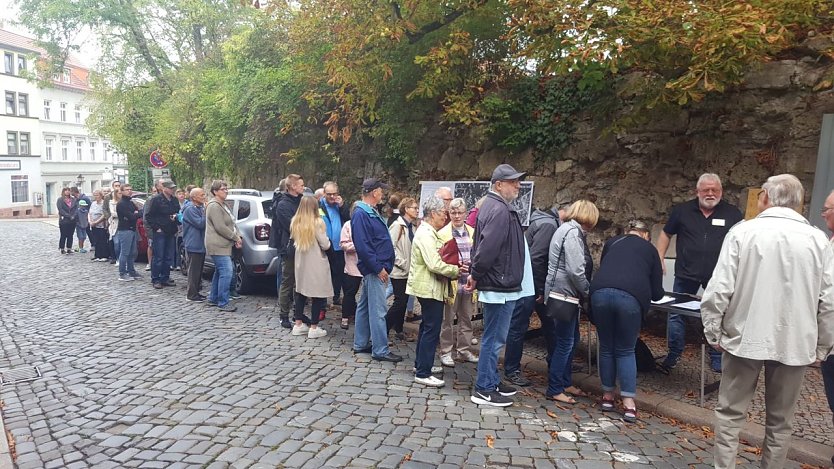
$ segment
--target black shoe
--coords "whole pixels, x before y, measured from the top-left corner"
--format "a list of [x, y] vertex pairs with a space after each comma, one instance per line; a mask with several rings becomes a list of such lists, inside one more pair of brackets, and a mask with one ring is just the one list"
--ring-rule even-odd
[[397, 363], [403, 360], [403, 357], [400, 356], [396, 354], [389, 352], [388, 355], [380, 357], [371, 355], [373, 359], [379, 361], [384, 361], [388, 362]]
[[332, 304], [335, 305], [341, 306], [342, 305], [342, 301], [341, 298], [334, 298]]
[[232, 293], [234, 294], [230, 294], [230, 299], [241, 299], [241, 296], [237, 293]]
[[193, 298], [187, 298], [187, 301], [192, 302], [202, 302], [206, 300], [206, 297], [201, 295], [199, 295]]
[[63, 254], [67, 253], [66, 252], [65, 249], [60, 249], [60, 253]]
[[116, 264], [116, 260], [111, 260], [109, 261], [111, 265], [112, 265]]
[[488, 392], [474, 391], [470, 399], [473, 403], [480, 405], [486, 405], [498, 407], [505, 407], [513, 405], [513, 400], [508, 397], [503, 396], [496, 391]]
[[532, 383], [531, 381], [523, 376], [520, 371], [507, 375], [505, 375], [505, 379], [512, 384], [516, 386], [523, 387], [529, 387]]
[[422, 315], [416, 314], [406, 318], [406, 322], [417, 322], [422, 320]]
[[517, 393], [517, 389], [513, 387], [500, 382], [495, 390], [501, 395], [507, 397], [515, 395]]
[[355, 349], [353, 350], [354, 354], [371, 354], [372, 352], [372, 347], [368, 347], [366, 348], [365, 348], [357, 350]]
[[162, 289], [163, 287], [164, 286], [160, 283], [153, 283], [153, 288], [158, 289]]
[[286, 329], [290, 329], [293, 327], [291, 323], [288, 318], [281, 318], [281, 327]]
[[680, 358], [672, 357], [668, 355], [666, 357], [661, 364], [661, 366], [669, 370], [673, 369], [677, 366], [679, 359]]
[[169, 279], [168, 281], [162, 282], [162, 285], [165, 286], [175, 286], [176, 284], [174, 281]]

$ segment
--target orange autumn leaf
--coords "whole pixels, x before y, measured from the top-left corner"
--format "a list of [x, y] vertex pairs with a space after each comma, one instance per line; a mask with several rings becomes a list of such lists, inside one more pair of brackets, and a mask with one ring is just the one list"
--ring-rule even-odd
[[489, 448], [493, 448], [494, 450], [494, 440], [495, 440], [494, 436], [490, 435], [486, 435], [486, 443]]

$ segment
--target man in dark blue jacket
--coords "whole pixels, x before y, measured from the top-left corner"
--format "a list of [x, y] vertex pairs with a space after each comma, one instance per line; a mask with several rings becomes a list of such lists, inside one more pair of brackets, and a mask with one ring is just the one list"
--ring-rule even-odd
[[383, 197], [383, 192], [388, 186], [374, 178], [363, 181], [363, 195], [351, 220], [352, 237], [358, 258], [358, 268], [363, 276], [360, 301], [357, 306], [355, 321], [354, 353], [371, 353], [373, 360], [396, 362], [402, 361], [402, 357], [391, 352], [388, 348], [386, 317], [387, 309], [385, 292], [393, 266], [395, 255], [392, 242], [385, 221], [375, 207], [380, 203]]
[[282, 195], [274, 196], [273, 200], [278, 199], [274, 209], [273, 228], [271, 239], [275, 238], [275, 245], [282, 260], [280, 270], [281, 280], [278, 301], [280, 321], [283, 328], [291, 329], [292, 325], [289, 320], [289, 313], [292, 307], [295, 286], [294, 245], [290, 243], [290, 224], [297, 211], [304, 189], [304, 181], [300, 175], [291, 174], [286, 177], [287, 192]]
[[498, 354], [506, 342], [512, 315], [517, 301], [527, 295], [522, 288], [527, 249], [519, 217], [509, 204], [518, 197], [521, 179], [527, 174], [517, 171], [509, 164], [501, 164], [494, 170], [491, 180], [492, 186], [478, 213], [473, 242], [472, 258], [469, 278], [465, 287], [468, 292], [478, 288], [480, 301], [484, 304], [483, 313], [484, 330], [475, 386], [470, 400], [475, 404], [505, 407], [512, 405], [513, 401], [508, 398], [516, 393], [516, 389], [503, 384], [497, 371]]
[[154, 200], [145, 213], [145, 218], [147, 222], [146, 229], [149, 233], [152, 233], [154, 254], [151, 269], [152, 283], [154, 288], [160, 289], [164, 286], [174, 286], [174, 282], [170, 278], [170, 269], [174, 262], [174, 255], [176, 247], [176, 234], [178, 230], [177, 214], [180, 208], [178, 199], [174, 195], [175, 183], [170, 179], [164, 178], [159, 181], [163, 191]]

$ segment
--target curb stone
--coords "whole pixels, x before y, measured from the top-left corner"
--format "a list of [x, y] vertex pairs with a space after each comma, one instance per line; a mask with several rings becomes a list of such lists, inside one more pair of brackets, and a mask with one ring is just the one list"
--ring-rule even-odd
[[[700, 427], [708, 427], [714, 431], [714, 411], [679, 401], [669, 397], [639, 390], [635, 400], [640, 411], [652, 412], [688, 424]], [[806, 464], [819, 467], [831, 467], [832, 447], [818, 443], [802, 440], [794, 437], [789, 450], [788, 458], [802, 464]], [[740, 435], [740, 439], [745, 439], [753, 446], [761, 447], [765, 437], [765, 426], [748, 421], [742, 429]], [[573, 373], [574, 385], [589, 393], [601, 395], [602, 391], [598, 376], [585, 373]], [[547, 376], [547, 364], [543, 361], [523, 355], [522, 367]]]

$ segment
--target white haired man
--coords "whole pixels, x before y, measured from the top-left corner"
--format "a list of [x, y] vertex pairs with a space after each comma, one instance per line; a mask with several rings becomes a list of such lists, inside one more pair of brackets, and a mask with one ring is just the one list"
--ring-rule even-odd
[[746, 421], [748, 408], [756, 389], [761, 367], [765, 369], [766, 428], [761, 465], [766, 468], [784, 468], [791, 439], [795, 408], [801, 390], [806, 367], [814, 362], [826, 359], [834, 346], [834, 252], [826, 236], [798, 213], [804, 198], [803, 186], [795, 176], [784, 174], [768, 178], [759, 195], [758, 206], [761, 212], [756, 218], [734, 226], [726, 236], [716, 266], [701, 303], [701, 315], [706, 339], [711, 346], [723, 353], [723, 372], [716, 409], [714, 464], [715, 468], [735, 468], [740, 430]]
[[[673, 291], [679, 293], [696, 294], [702, 285], [705, 289], [709, 282], [725, 237], [732, 226], [744, 218], [738, 208], [722, 200], [723, 191], [720, 178], [713, 173], [705, 173], [700, 176], [696, 185], [696, 198], [675, 206], [658, 239], [657, 248], [662, 266], [672, 236], [677, 235], [675, 273]], [[685, 317], [675, 314], [669, 314], [667, 324], [667, 334], [668, 352], [663, 364], [666, 368], [674, 368], [683, 352], [685, 341]], [[710, 348], [711, 368], [716, 372], [721, 372], [721, 353]]]

